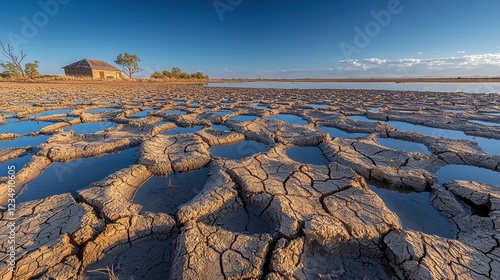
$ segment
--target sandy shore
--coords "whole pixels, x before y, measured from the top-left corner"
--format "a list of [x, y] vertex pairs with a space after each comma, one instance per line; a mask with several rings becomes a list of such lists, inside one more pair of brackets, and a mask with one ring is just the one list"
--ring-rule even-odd
[[[500, 94], [443, 93], [376, 90], [207, 88], [194, 85], [133, 82], [75, 82], [0, 83], [0, 164], [27, 161], [16, 169], [16, 184], [9, 184], [7, 176], [0, 178], [0, 190], [14, 190], [18, 201], [14, 217], [16, 249], [14, 272], [9, 272], [9, 230], [8, 191], [0, 193], [1, 216], [0, 225], [0, 274], [2, 279], [109, 279], [102, 269], [112, 268], [120, 279], [277, 279], [493, 279], [500, 274], [500, 181], [495, 181], [500, 173]], [[451, 178], [441, 176], [443, 168], [455, 166], [475, 168], [488, 175], [476, 179], [461, 179], [462, 172], [451, 172]], [[405, 211], [415, 198], [424, 194], [416, 211]], [[399, 209], [388, 201], [391, 196], [398, 198]], [[387, 146], [394, 140], [405, 149]], [[215, 148], [228, 149], [214, 157]], [[126, 166], [117, 170], [111, 168], [119, 162]], [[103, 170], [110, 170], [99, 177], [92, 176]]]

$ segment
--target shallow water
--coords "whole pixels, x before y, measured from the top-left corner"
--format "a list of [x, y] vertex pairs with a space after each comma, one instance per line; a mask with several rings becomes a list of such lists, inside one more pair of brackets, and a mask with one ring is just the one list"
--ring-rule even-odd
[[213, 112], [213, 114], [221, 116], [225, 116], [233, 113], [233, 111], [229, 110], [218, 110], [220, 111]]
[[34, 137], [29, 136], [19, 137], [14, 139], [8, 140], [0, 141], [0, 148], [12, 148], [31, 147], [35, 147], [45, 142], [51, 137], [47, 135], [40, 135], [38, 136], [32, 136]]
[[411, 229], [429, 234], [433, 234], [447, 238], [456, 238], [456, 230], [454, 224], [440, 213], [439, 211], [432, 206], [430, 198], [430, 193], [426, 192], [416, 193], [418, 192], [405, 192], [396, 190], [396, 189], [381, 183], [374, 184], [372, 183], [368, 187], [379, 196], [384, 202], [387, 207], [399, 217], [401, 225], [404, 229]]
[[21, 187], [21, 191], [17, 199], [18, 202], [40, 199], [50, 196], [70, 192], [75, 198], [77, 195], [77, 191], [87, 187], [92, 183], [96, 182], [121, 169], [133, 165], [136, 160], [139, 148], [135, 147], [117, 153], [104, 155], [99, 157], [79, 159], [66, 163], [56, 162], [43, 171], [42, 174], [32, 181], [25, 184]]
[[385, 123], [394, 127], [399, 131], [418, 132], [424, 135], [432, 136], [436, 136], [448, 138], [456, 140], [469, 140], [477, 142], [479, 146], [484, 152], [492, 154], [500, 154], [500, 140], [484, 138], [485, 137], [477, 137], [468, 135], [461, 131], [445, 129], [429, 127], [425, 126], [396, 121], [389, 121]]
[[204, 222], [207, 224], [220, 227], [224, 229], [232, 232], [243, 233], [256, 233], [260, 234], [267, 233], [272, 233], [274, 230], [270, 224], [257, 213], [255, 213], [244, 208], [240, 208], [234, 209], [224, 213], [217, 213], [214, 215], [209, 215]]
[[383, 107], [379, 106], [374, 107], [370, 106], [369, 107], [365, 107], [366, 110], [373, 111], [379, 110], [379, 109]]
[[204, 127], [202, 126], [195, 126], [191, 127], [178, 127], [174, 129], [165, 131], [163, 134], [168, 135], [172, 135], [182, 133], [195, 133], [199, 131]]
[[269, 147], [263, 143], [251, 140], [244, 140], [244, 141], [229, 145], [214, 147], [210, 148], [210, 152], [212, 156], [214, 156], [229, 159], [236, 160], [248, 157], [264, 151]]
[[98, 109], [95, 109], [87, 111], [86, 113], [95, 114], [107, 112], [110, 112], [119, 110], [120, 109], [112, 108], [102, 108]]
[[324, 132], [329, 134], [331, 138], [352, 138], [350, 139], [359, 138], [365, 137], [369, 134], [365, 133], [350, 133], [340, 129], [332, 127], [319, 127], [320, 130]]
[[446, 165], [436, 172], [436, 175], [440, 184], [450, 182], [454, 180], [458, 180], [475, 181], [479, 182], [493, 185], [500, 186], [500, 172], [494, 171], [487, 169], [473, 166], [465, 165], [461, 165], [449, 164], [451, 165]]
[[237, 121], [253, 121], [259, 118], [258, 116], [250, 115], [240, 115], [238, 116], [237, 116], [230, 118], [230, 120]]
[[365, 122], [379, 122], [376, 120], [368, 119], [368, 118], [364, 116], [355, 115], [353, 116], [347, 116], [348, 120], [349, 119]]
[[490, 122], [475, 120], [469, 120], [469, 122], [471, 122], [482, 125], [487, 126], [494, 126], [499, 127], [500, 125], [499, 123]]
[[446, 109], [441, 111], [444, 111], [442, 112], [453, 113], [464, 113], [468, 111], [466, 110], [458, 110]]
[[407, 141], [389, 138], [379, 138], [378, 137], [377, 142], [383, 146], [396, 150], [414, 152], [418, 152], [423, 153], [428, 155], [432, 154], [424, 144]]
[[207, 87], [223, 87], [262, 88], [295, 89], [355, 89], [378, 90], [420, 91], [445, 92], [487, 93], [500, 93], [500, 83], [402, 83], [380, 82], [344, 82], [261, 82], [243, 82], [241, 83], [209, 83]]
[[326, 109], [330, 108], [330, 105], [326, 104], [322, 104], [310, 103], [311, 104], [306, 104], [309, 106], [313, 108], [322, 109]]
[[18, 118], [13, 117], [11, 118], [4, 118], [3, 121], [9, 123], [13, 123], [18, 121]]
[[187, 113], [186, 111], [178, 110], [166, 110], [168, 111], [163, 111], [162, 114], [167, 115], [186, 115]]
[[23, 166], [30, 161], [33, 155], [31, 154], [27, 154], [22, 156], [15, 159], [12, 159], [5, 162], [0, 163], [0, 177], [7, 176], [8, 172], [8, 167], [14, 164], [16, 173], [20, 171]]
[[289, 124], [292, 124], [305, 125], [309, 123], [304, 119], [301, 117], [295, 115], [287, 114], [280, 114], [276, 115], [267, 117], [266, 118], [270, 120], [279, 120]]
[[115, 128], [119, 125], [117, 123], [109, 122], [95, 122], [91, 123], [85, 123], [79, 124], [64, 128], [64, 132], [65, 131], [73, 130], [76, 134], [91, 134], [96, 132], [105, 130], [108, 128]]
[[230, 131], [232, 130], [228, 127], [224, 125], [212, 125], [212, 128], [220, 131]]
[[60, 110], [54, 110], [46, 111], [44, 112], [31, 115], [33, 117], [40, 117], [52, 115], [59, 114], [67, 114], [73, 110], [74, 109], [64, 109]]
[[132, 118], [140, 118], [147, 117], [148, 115], [148, 113], [153, 112], [155, 112], [155, 110], [146, 110], [142, 111], [136, 114], [132, 115]]
[[286, 155], [291, 159], [298, 162], [306, 164], [321, 165], [328, 165], [329, 162], [318, 147], [293, 147], [286, 150]]
[[208, 173], [208, 168], [202, 168], [202, 169], [185, 173], [172, 173], [165, 177], [159, 176], [153, 176], [139, 188], [133, 199], [134, 203], [143, 205], [143, 211], [148, 211], [156, 213], [163, 213], [174, 214], [181, 205], [187, 203], [200, 192], [206, 183], [209, 176]]
[[34, 121], [24, 121], [22, 122], [17, 122], [8, 124], [1, 126], [0, 127], [0, 133], [26, 134], [40, 131], [43, 127], [54, 124], [54, 122], [46, 122], [42, 121], [38, 122]]

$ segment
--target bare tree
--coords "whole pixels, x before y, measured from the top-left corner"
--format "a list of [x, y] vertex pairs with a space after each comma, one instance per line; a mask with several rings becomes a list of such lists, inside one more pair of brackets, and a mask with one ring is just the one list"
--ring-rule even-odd
[[13, 47], [9, 44], [5, 45], [2, 41], [0, 41], [1, 53], [7, 59], [6, 63], [2, 63], [1, 66], [5, 68], [9, 69], [15, 73], [24, 77], [26, 76], [22, 63], [25, 58], [26, 58], [27, 54], [22, 50], [20, 51], [20, 55], [18, 56], [16, 55]]

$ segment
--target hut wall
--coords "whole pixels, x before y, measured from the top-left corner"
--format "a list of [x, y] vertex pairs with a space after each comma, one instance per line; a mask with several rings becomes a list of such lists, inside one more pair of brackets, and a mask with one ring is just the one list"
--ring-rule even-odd
[[94, 79], [123, 79], [122, 72], [118, 71], [102, 70], [101, 70], [92, 70], [92, 75]]
[[81, 68], [65, 68], [64, 71], [65, 71], [65, 75], [69, 76], [84, 77], [93, 77], [91, 69]]

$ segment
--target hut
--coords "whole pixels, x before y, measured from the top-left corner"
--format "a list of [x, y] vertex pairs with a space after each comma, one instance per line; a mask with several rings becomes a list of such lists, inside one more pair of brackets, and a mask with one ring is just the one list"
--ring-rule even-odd
[[123, 72], [119, 69], [104, 61], [98, 60], [88, 59], [84, 59], [63, 67], [65, 75], [69, 76], [84, 77], [88, 77], [94, 79], [102, 79], [100, 80], [109, 79], [123, 79]]

